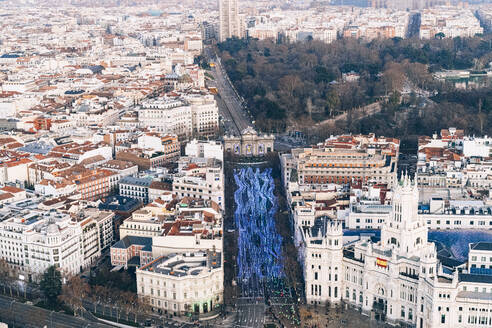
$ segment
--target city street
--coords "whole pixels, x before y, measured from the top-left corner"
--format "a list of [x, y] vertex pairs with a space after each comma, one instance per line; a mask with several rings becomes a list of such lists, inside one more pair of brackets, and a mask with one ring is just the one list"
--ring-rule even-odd
[[0, 321], [2, 322], [9, 323], [9, 327], [36, 327], [59, 328], [98, 327], [103, 328], [112, 326], [77, 317], [72, 316], [44, 309], [31, 305], [20, 303], [8, 297], [0, 296]]
[[219, 58], [215, 57], [210, 48], [206, 48], [204, 52], [209, 60], [214, 62], [214, 66], [211, 71], [214, 78], [214, 83], [218, 90], [220, 97], [224, 102], [225, 106], [218, 106], [222, 109], [221, 113], [223, 117], [229, 120], [231, 124], [225, 124], [226, 128], [226, 134], [234, 134], [239, 135], [241, 131], [242, 131], [249, 126], [253, 126], [251, 120], [248, 116], [246, 109], [243, 105], [243, 101], [237, 93], [231, 83], [224, 68], [222, 66]]
[[237, 310], [236, 322], [234, 327], [263, 327], [265, 316], [266, 306], [263, 299], [258, 300], [254, 298], [249, 298], [246, 297], [238, 299]]
[[237, 313], [235, 327], [264, 327], [266, 307], [265, 294], [270, 294], [277, 285], [272, 282], [283, 276], [283, 270], [281, 254], [281, 248], [282, 238], [278, 234], [275, 227], [274, 215], [277, 209], [277, 200], [273, 193], [274, 185], [270, 169], [260, 170], [249, 167], [235, 171], [235, 180], [238, 188], [235, 192], [236, 211], [235, 216], [235, 223], [239, 231], [237, 264], [238, 268], [237, 279], [240, 290], [240, 296], [237, 302]]
[[[135, 313], [131, 312], [127, 312], [123, 311], [117, 307], [106, 305], [108, 304], [94, 303], [88, 300], [84, 300], [83, 303], [85, 309], [94, 313], [99, 316], [110, 317], [116, 322], [123, 319], [123, 320], [131, 322], [135, 322]], [[187, 328], [196, 327], [194, 324], [187, 322], [173, 320], [162, 316], [151, 314], [139, 314], [136, 321], [142, 325], [144, 325], [147, 320], [150, 319], [152, 323], [158, 326], [166, 327]]]

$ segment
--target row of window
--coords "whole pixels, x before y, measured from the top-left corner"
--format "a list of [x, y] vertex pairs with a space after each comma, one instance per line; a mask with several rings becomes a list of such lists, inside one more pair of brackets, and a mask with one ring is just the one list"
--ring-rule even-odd
[[[176, 190], [184, 190], [191, 191], [191, 190], [195, 192], [197, 191], [197, 188], [193, 188], [181, 186], [182, 187], [176, 186]], [[198, 189], [198, 192], [203, 192], [203, 189]], [[211, 193], [211, 191], [208, 192]]]
[[[314, 275], [314, 280], [318, 280], [318, 272], [315, 272]], [[338, 281], [338, 274], [334, 274], [333, 277], [334, 277], [334, 281]], [[330, 272], [329, 275], [328, 280], [331, 281], [332, 281], [332, 275]], [[320, 268], [321, 270], [321, 267]]]
[[[373, 219], [367, 218], [365, 219], [365, 223], [372, 223], [373, 221]], [[383, 223], [384, 221], [384, 219], [379, 219], [378, 218], [377, 223]], [[360, 223], [361, 220], [358, 217], [356, 220], [356, 223]]]
[[[478, 221], [478, 226], [484, 226], [486, 225], [486, 221]], [[463, 221], [459, 220], [455, 220], [453, 224], [456, 225], [461, 225]], [[472, 220], [471, 219], [468, 223], [468, 225], [475, 225], [475, 222]], [[451, 221], [450, 220], [446, 220], [445, 223], [445, 225], [451, 225]], [[436, 220], [435, 225], [439, 225], [441, 224], [441, 220]], [[433, 225], [432, 221], [431, 220], [427, 220], [427, 224], [429, 225]], [[492, 226], [492, 221], [489, 221], [489, 225]]]
[[[473, 290], [474, 292], [478, 292], [487, 293], [487, 288], [485, 287], [483, 287], [480, 291], [479, 287], [474, 287]], [[463, 286], [463, 291], [467, 291], [468, 290], [467, 286]], [[492, 293], [492, 287], [490, 290], [490, 293]], [[471, 288], [470, 291], [472, 291]]]
[[120, 188], [123, 190], [130, 190], [135, 191], [148, 192], [148, 187], [137, 187], [130, 185], [120, 184]]
[[[159, 289], [154, 290], [154, 288], [150, 288], [150, 295], [153, 296], [161, 297], [162, 293], [162, 297], [166, 298], [171, 296], [172, 294], [172, 299], [175, 300], [177, 299], [177, 293], [175, 292], [169, 292], [169, 293], [165, 290], [162, 291]], [[208, 291], [210, 294], [219, 289], [217, 284], [213, 285], [212, 286], [212, 287], [208, 289]], [[207, 290], [204, 290], [203, 289], [201, 293], [203, 297], [207, 297]], [[190, 296], [187, 292], [183, 292], [183, 298], [186, 299]], [[200, 292], [196, 291], [194, 293], [194, 297], [197, 298], [199, 297], [199, 293]], [[145, 289], [143, 285], [141, 288], [142, 294], [144, 294]], [[321, 286], [319, 286], [319, 291], [321, 296]]]
[[[479, 261], [477, 256], [472, 256], [472, 261], [476, 261], [487, 262], [487, 257], [483, 256], [480, 257], [480, 259]], [[489, 257], [489, 262], [492, 262], [492, 257]]]
[[[317, 284], [311, 284], [311, 296], [322, 296], [322, 286]], [[333, 287], [333, 297], [336, 298], [338, 297], [338, 287], [334, 286], [336, 287]], [[332, 297], [332, 287], [330, 286], [328, 286], [328, 297]]]

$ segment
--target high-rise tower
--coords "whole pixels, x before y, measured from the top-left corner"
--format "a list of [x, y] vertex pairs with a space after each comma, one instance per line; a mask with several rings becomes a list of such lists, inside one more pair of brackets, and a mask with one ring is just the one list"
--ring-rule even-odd
[[241, 37], [241, 32], [239, 16], [238, 9], [238, 0], [219, 0], [219, 41], [223, 41], [234, 36]]
[[392, 247], [398, 250], [400, 254], [415, 254], [420, 249], [427, 246], [427, 228], [423, 219], [418, 216], [418, 190], [416, 180], [412, 182], [408, 175], [404, 174], [403, 179], [396, 185], [394, 194], [392, 214], [382, 227], [381, 234], [381, 244], [385, 247]]
[[338, 303], [342, 297], [343, 265], [342, 266], [343, 252], [343, 234], [341, 222], [331, 220], [327, 217], [320, 217], [315, 219], [314, 225], [308, 230], [305, 236], [306, 247], [304, 257], [304, 273], [306, 292], [306, 299], [309, 304], [323, 304], [327, 301], [331, 303]]

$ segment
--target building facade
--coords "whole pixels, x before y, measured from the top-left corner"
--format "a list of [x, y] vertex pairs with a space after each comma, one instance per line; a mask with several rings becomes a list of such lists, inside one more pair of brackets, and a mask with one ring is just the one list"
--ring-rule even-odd
[[[382, 227], [380, 240], [365, 238], [342, 246], [343, 233], [339, 222], [318, 218], [313, 226], [304, 233], [298, 233], [306, 283], [306, 299], [311, 304], [338, 303], [343, 301], [359, 309], [364, 313], [392, 324], [401, 324], [422, 328], [455, 326], [460, 327], [487, 326], [492, 324], [490, 298], [492, 290], [492, 275], [478, 275], [468, 270], [462, 262], [456, 261], [443, 262], [438, 258], [435, 244], [427, 240], [427, 228], [425, 220], [418, 216], [418, 193], [417, 184], [405, 176], [403, 180], [397, 185], [393, 199], [391, 214]], [[489, 255], [478, 255], [471, 252], [471, 256], [489, 259]]]
[[114, 266], [122, 266], [126, 268], [133, 265], [137, 267], [141, 265], [145, 265], [153, 260], [152, 253], [152, 238], [150, 237], [136, 236], [128, 235], [123, 237], [110, 248], [111, 264]]
[[203, 141], [194, 139], [186, 144], [185, 149], [185, 155], [190, 157], [201, 158], [214, 158], [222, 162], [223, 162], [223, 157], [224, 149], [222, 143], [219, 141]]
[[[420, 203], [418, 210], [418, 217], [425, 221], [428, 228], [432, 230], [467, 229], [492, 229], [492, 207], [479, 200], [445, 200], [440, 197], [432, 197], [428, 203]], [[348, 214], [345, 218], [344, 227], [348, 229], [380, 229], [384, 226], [384, 222], [390, 218], [392, 210], [392, 206], [388, 204], [382, 204], [378, 201], [359, 201], [359, 203], [351, 203]], [[315, 215], [312, 213], [313, 220]]]
[[49, 266], [55, 266], [66, 277], [78, 274], [96, 261], [101, 255], [101, 251], [109, 246], [113, 240], [112, 222], [114, 214], [110, 212], [99, 211], [95, 209], [81, 210], [77, 216], [73, 217], [71, 215], [53, 210], [48, 212], [36, 211], [30, 211], [14, 213], [0, 223], [0, 258], [4, 259], [10, 266], [20, 274], [24, 275], [29, 281], [38, 279]]
[[122, 150], [116, 153], [116, 159], [133, 163], [137, 165], [139, 170], [147, 170], [164, 165], [176, 158], [176, 151], [167, 154], [162, 152], [158, 152], [150, 149], [147, 150], [138, 148], [131, 148]]
[[128, 197], [137, 199], [141, 201], [142, 203], [147, 204], [149, 201], [149, 188], [152, 183], [152, 178], [140, 178], [131, 176], [127, 176], [119, 181], [119, 192], [120, 196]]
[[120, 234], [120, 238], [124, 238], [126, 236], [137, 236], [150, 237], [157, 236], [162, 234], [163, 222], [164, 216], [159, 217], [159, 216], [153, 214], [151, 210], [147, 208], [143, 208], [132, 213], [132, 217], [127, 219], [121, 224], [119, 228]]
[[173, 194], [181, 198], [188, 197], [204, 200], [209, 200], [213, 201], [219, 205], [219, 207], [223, 209], [225, 204], [224, 199], [224, 180], [221, 163], [215, 166], [196, 168], [198, 172], [194, 173], [192, 172], [185, 174], [176, 175], [173, 180], [172, 186]]
[[229, 38], [235, 37], [242, 38], [241, 32], [239, 16], [238, 5], [238, 0], [219, 0], [219, 41], [222, 42]]
[[222, 254], [213, 250], [207, 251], [198, 251], [191, 253], [173, 254], [160, 257], [146, 265], [137, 269], [137, 292], [139, 296], [147, 299], [152, 307], [174, 315], [199, 314], [210, 312], [222, 304], [223, 298], [223, 277]]
[[218, 119], [219, 115], [216, 102], [212, 95], [193, 94], [182, 98], [176, 97], [165, 97], [150, 101], [143, 102], [138, 112], [138, 119], [141, 126], [154, 129], [158, 132], [173, 133], [177, 135], [181, 138], [188, 138], [193, 135], [198, 136], [210, 136], [215, 135], [218, 130], [219, 123]]
[[396, 179], [397, 165], [397, 160], [399, 152], [399, 140], [390, 138], [377, 138], [373, 135], [354, 135], [333, 137], [328, 139], [322, 144], [308, 148], [294, 149], [289, 153], [281, 155], [281, 160], [283, 180], [286, 185], [289, 181], [294, 181], [300, 184], [346, 184], [353, 181], [370, 182], [392, 185]]
[[226, 151], [236, 155], [243, 156], [261, 156], [265, 154], [274, 150], [274, 139], [275, 139], [273, 135], [259, 135], [253, 128], [249, 127], [242, 131], [241, 136], [224, 136], [224, 147]]

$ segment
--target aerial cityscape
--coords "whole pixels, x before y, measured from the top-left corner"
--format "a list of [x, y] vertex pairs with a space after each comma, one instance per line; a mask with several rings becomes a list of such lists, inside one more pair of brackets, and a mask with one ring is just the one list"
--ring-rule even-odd
[[0, 0], [0, 327], [54, 328], [95, 327], [368, 328], [372, 327], [457, 328], [492, 327], [492, 5], [489, 1], [393, 0]]

